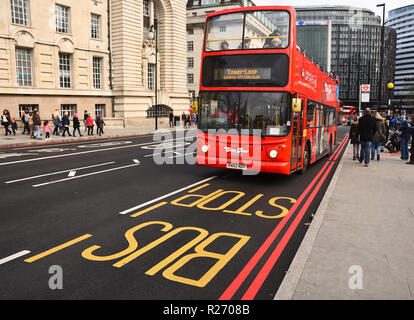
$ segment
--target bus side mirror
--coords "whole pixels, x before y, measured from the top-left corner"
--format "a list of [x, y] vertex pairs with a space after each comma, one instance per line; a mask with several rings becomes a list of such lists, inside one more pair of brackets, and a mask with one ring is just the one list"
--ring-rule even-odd
[[292, 108], [293, 112], [301, 113], [299, 112], [301, 112], [302, 100], [298, 98], [293, 98], [292, 101]]

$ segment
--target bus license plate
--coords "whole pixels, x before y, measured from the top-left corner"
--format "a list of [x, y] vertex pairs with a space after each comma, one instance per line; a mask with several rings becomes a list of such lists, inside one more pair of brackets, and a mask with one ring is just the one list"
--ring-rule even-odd
[[227, 168], [230, 169], [234, 169], [245, 170], [247, 169], [247, 165], [245, 164], [241, 164], [227, 163]]

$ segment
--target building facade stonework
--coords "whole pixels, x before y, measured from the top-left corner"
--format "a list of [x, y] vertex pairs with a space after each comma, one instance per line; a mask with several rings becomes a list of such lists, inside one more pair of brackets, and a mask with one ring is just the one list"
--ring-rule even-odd
[[[85, 109], [93, 116], [98, 113], [102, 113], [110, 126], [137, 126], [153, 124], [153, 119], [148, 119], [146, 111], [155, 103], [155, 89], [157, 88], [158, 104], [165, 104], [173, 108], [176, 114], [188, 109], [189, 101], [185, 73], [186, 52], [185, 43], [186, 34], [185, 11], [186, 0], [87, 0], [83, 1], [67, 0], [44, 0], [40, 1], [28, 0], [0, 0], [0, 109], [9, 109], [13, 117], [19, 118], [22, 109], [37, 107], [42, 119], [50, 119], [52, 112], [57, 109], [82, 115]], [[155, 62], [155, 40], [147, 39], [149, 24], [158, 26], [158, 58]], [[156, 82], [154, 69], [159, 70]], [[169, 123], [167, 119], [160, 122]]]

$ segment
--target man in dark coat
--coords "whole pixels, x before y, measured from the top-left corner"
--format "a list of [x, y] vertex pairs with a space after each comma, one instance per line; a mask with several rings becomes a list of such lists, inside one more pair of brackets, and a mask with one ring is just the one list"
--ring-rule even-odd
[[410, 158], [407, 164], [414, 164], [414, 114], [410, 114], [412, 115], [409, 115], [410, 123], [409, 131], [411, 134], [411, 143], [410, 154]]
[[370, 151], [373, 138], [376, 131], [376, 124], [375, 119], [371, 115], [371, 111], [369, 107], [364, 110], [364, 114], [358, 121], [358, 134], [360, 138], [361, 148], [360, 156], [359, 161], [361, 164], [364, 160], [365, 167], [369, 167], [368, 166], [370, 159]]

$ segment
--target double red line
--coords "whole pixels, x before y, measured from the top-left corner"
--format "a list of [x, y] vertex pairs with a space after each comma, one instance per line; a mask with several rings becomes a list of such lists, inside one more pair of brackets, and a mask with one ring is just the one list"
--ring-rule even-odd
[[230, 300], [234, 295], [275, 240], [284, 227], [304, 200], [315, 184], [319, 181], [315, 188], [310, 195], [274, 250], [242, 297], [242, 300], [250, 300], [254, 298], [261, 287], [283, 251], [304, 215], [331, 171], [333, 166], [344, 148], [348, 140], [348, 135], [346, 135], [337, 149], [330, 157], [324, 166], [312, 181], [289, 211], [289, 212], [280, 222], [243, 269], [219, 298], [219, 300]]

